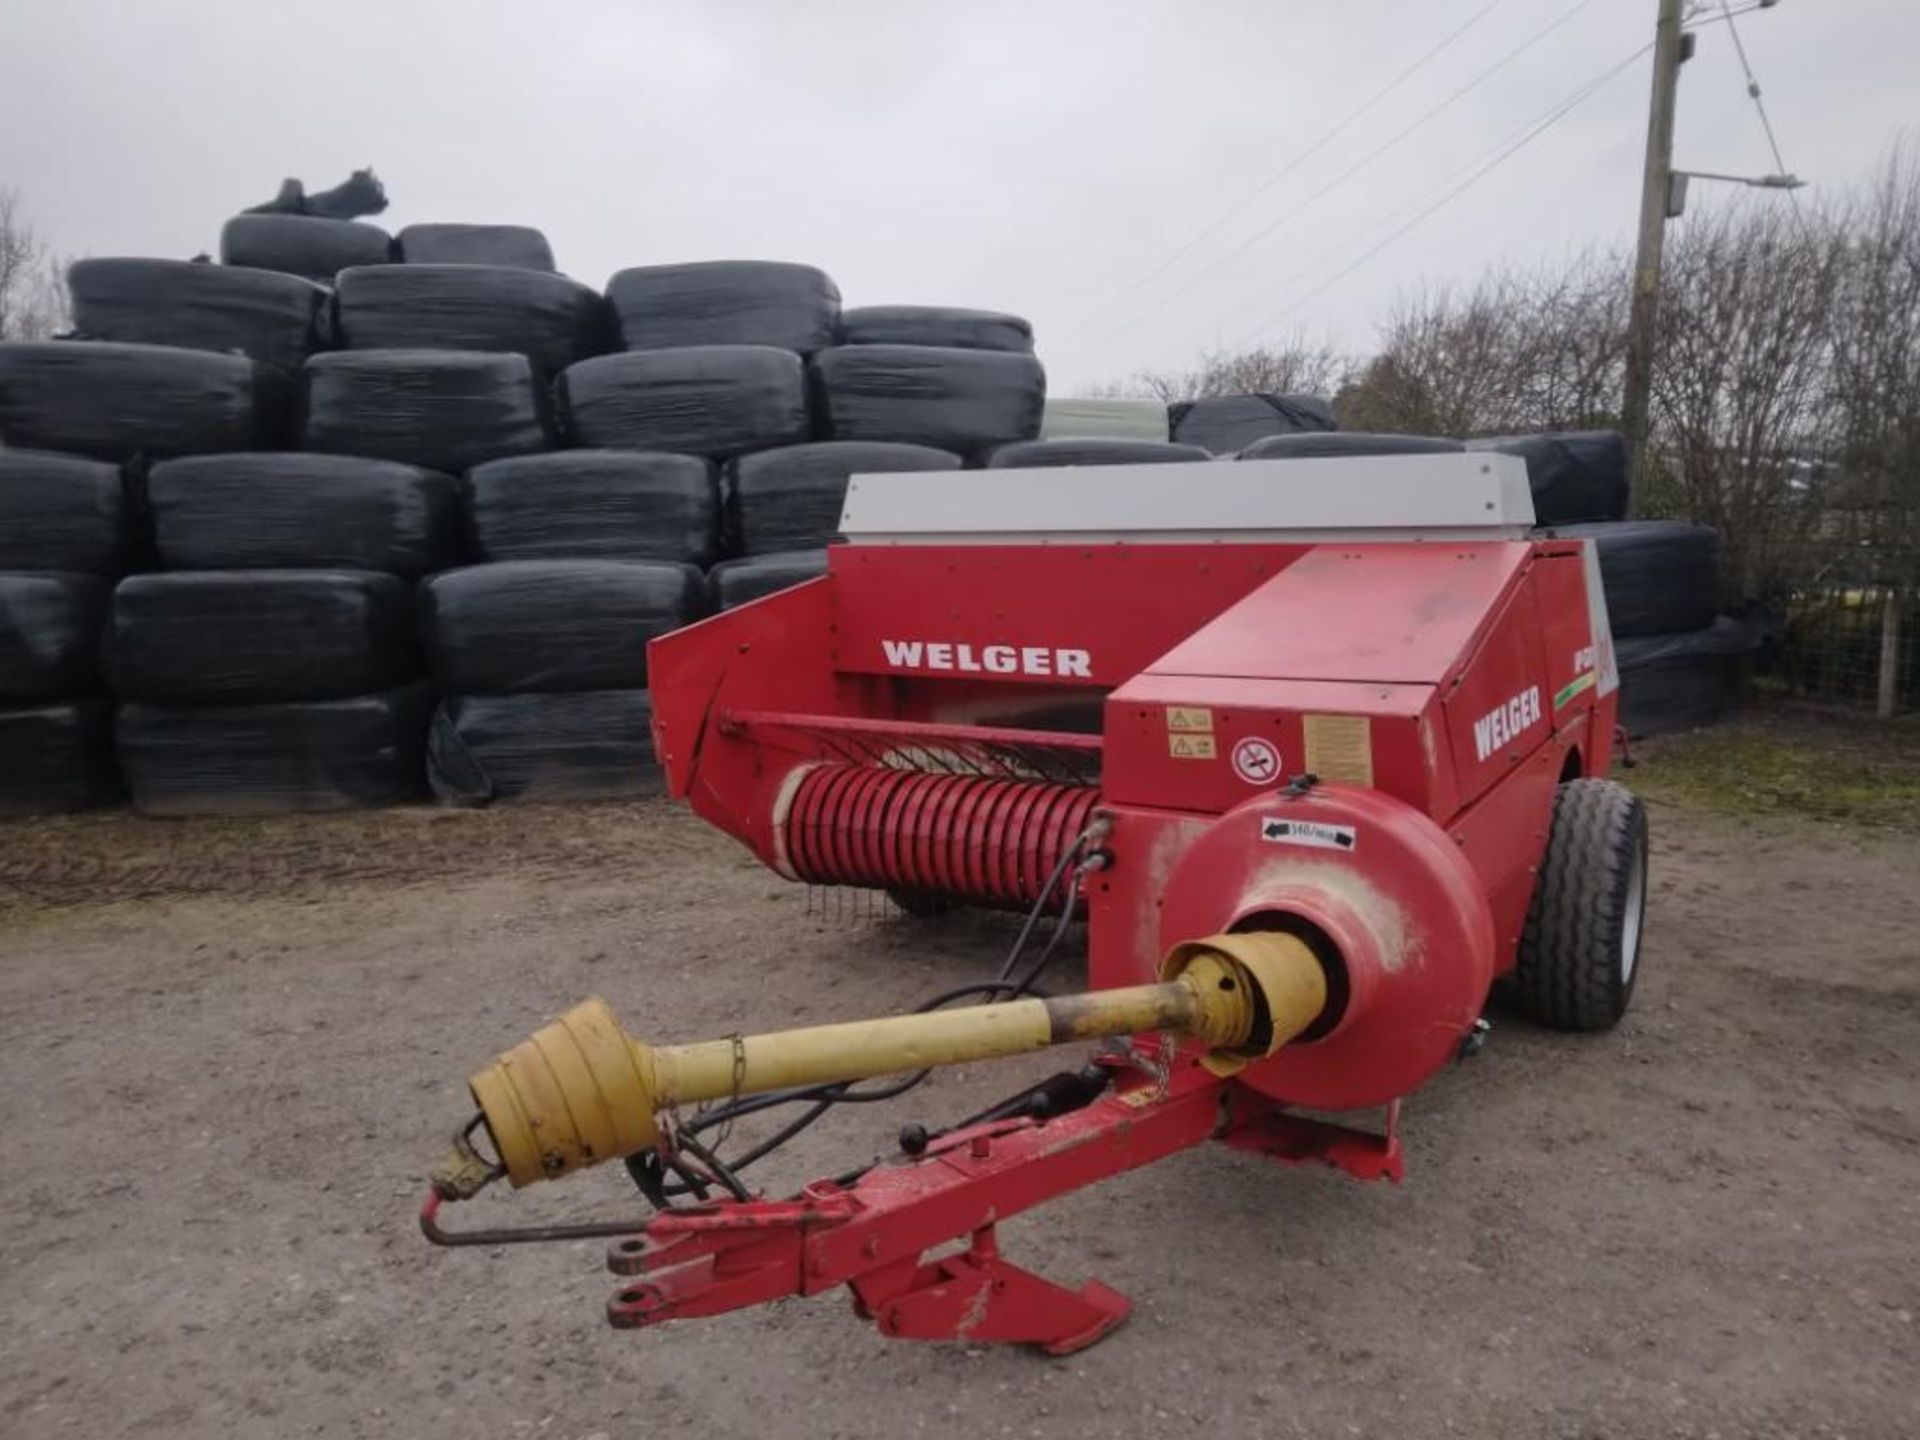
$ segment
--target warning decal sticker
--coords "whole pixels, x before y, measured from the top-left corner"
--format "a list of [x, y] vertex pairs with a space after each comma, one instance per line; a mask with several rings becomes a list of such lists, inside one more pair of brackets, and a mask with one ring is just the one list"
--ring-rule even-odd
[[1216, 743], [1212, 734], [1197, 734], [1171, 731], [1168, 735], [1168, 752], [1172, 758], [1194, 760], [1213, 760], [1217, 758]]
[[1267, 842], [1315, 848], [1351, 851], [1356, 848], [1357, 836], [1356, 827], [1268, 816], [1261, 818], [1261, 838]]

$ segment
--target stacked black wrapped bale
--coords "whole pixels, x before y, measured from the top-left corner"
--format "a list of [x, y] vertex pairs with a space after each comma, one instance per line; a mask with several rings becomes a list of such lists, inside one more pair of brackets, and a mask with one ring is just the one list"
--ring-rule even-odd
[[1323, 459], [1461, 453], [1467, 448], [1461, 441], [1444, 437], [1358, 432], [1314, 432], [1309, 431], [1264, 437], [1245, 447], [1234, 458], [1240, 461], [1283, 459]]
[[923, 445], [867, 441], [830, 441], [763, 451], [738, 458], [727, 465], [724, 484], [730, 538], [739, 552], [747, 556], [820, 549], [836, 536], [850, 478], [856, 474], [958, 471], [962, 462], [957, 454]]
[[616, 318], [620, 345], [629, 351], [741, 345], [772, 347], [807, 354], [834, 344], [839, 333], [840, 293], [831, 278], [812, 266], [780, 262], [720, 261], [630, 268], [613, 275], [606, 293]]
[[1665, 520], [1553, 526], [1555, 536], [1591, 539], [1596, 548], [1620, 676], [1622, 722], [1635, 738], [1713, 724], [1739, 700], [1749, 661], [1761, 640], [1757, 629], [1717, 615], [1721, 581], [1719, 536], [1708, 527]]
[[842, 313], [841, 344], [895, 344], [1032, 353], [1033, 347], [1032, 325], [1025, 318], [1007, 313], [964, 308], [909, 305], [888, 305], [851, 308]]
[[715, 607], [723, 612], [827, 573], [827, 553], [825, 549], [780, 552], [729, 560], [715, 566], [709, 573], [708, 580]]
[[313, 356], [304, 367], [300, 445], [305, 450], [386, 459], [454, 474], [494, 459], [546, 451], [552, 443], [546, 387], [532, 362], [523, 354], [404, 349], [335, 352]]
[[1624, 520], [1629, 502], [1628, 470], [1629, 462], [1624, 438], [1618, 431], [1583, 431], [1480, 438], [1468, 442], [1469, 448], [1515, 455], [1526, 462], [1537, 524], [1545, 526]]
[[516, 225], [456, 223], [434, 223], [405, 226], [394, 239], [398, 259], [405, 264], [462, 264], [512, 267], [526, 270], [551, 272], [556, 269], [554, 255], [545, 234], [534, 228]]
[[75, 810], [111, 800], [120, 794], [112, 753], [112, 706], [102, 693], [97, 658], [112, 582], [133, 557], [135, 531], [119, 466], [86, 458], [22, 450], [0, 450], [0, 816]]
[[427, 692], [419, 683], [409, 584], [394, 575], [359, 570], [293, 569], [178, 572], [130, 577], [115, 592], [107, 644], [106, 672], [121, 703], [115, 732], [121, 765], [137, 809], [167, 815], [329, 810], [399, 802], [419, 795]]
[[1235, 454], [1264, 437], [1307, 431], [1331, 431], [1337, 428], [1328, 403], [1314, 396], [1253, 393], [1209, 397], [1172, 404], [1168, 410], [1172, 441], [1196, 445], [1216, 455]]
[[341, 271], [351, 267], [386, 264], [393, 260], [393, 242], [387, 231], [363, 222], [297, 215], [249, 213], [234, 217], [224, 226], [219, 247], [224, 265], [280, 272], [328, 283]]
[[327, 288], [297, 276], [239, 267], [156, 259], [100, 258], [75, 262], [68, 270], [74, 331], [84, 339], [170, 346], [221, 353], [236, 352], [289, 372], [296, 372], [325, 336]]
[[621, 448], [693, 454], [722, 459], [756, 450], [799, 443], [809, 439], [812, 429], [802, 362], [795, 352], [763, 345], [729, 344], [637, 351], [586, 360], [568, 369], [560, 380], [559, 397], [569, 444], [591, 448]]
[[646, 683], [646, 644], [706, 613], [706, 580], [694, 565], [612, 560], [518, 560], [466, 567], [431, 577], [419, 590], [420, 629], [434, 676], [447, 695], [434, 718], [428, 752], [428, 777], [435, 794], [450, 804], [485, 804], [495, 800], [634, 796], [657, 788]]
[[1206, 462], [1213, 457], [1200, 447], [1148, 440], [1108, 438], [1059, 438], [1017, 442], [994, 450], [986, 465], [991, 469], [1073, 467]]
[[459, 484], [449, 475], [396, 462], [337, 455], [283, 452], [239, 453], [182, 458], [152, 466], [145, 487], [158, 563], [166, 571], [310, 568], [382, 571], [411, 580], [458, 561], [462, 522]]
[[607, 348], [610, 330], [605, 302], [598, 293], [564, 276], [521, 268], [467, 264], [408, 264], [350, 268], [338, 276], [335, 298], [337, 344], [351, 350], [441, 350], [523, 354], [545, 377]]
[[724, 610], [825, 572], [825, 546], [836, 536], [850, 478], [857, 474], [957, 471], [962, 459], [949, 451], [913, 444], [867, 441], [828, 441], [763, 451], [728, 462], [722, 479], [729, 547], [741, 556], [715, 567], [708, 578], [717, 608]]
[[1045, 374], [1038, 360], [1030, 354], [991, 350], [890, 344], [847, 345], [819, 352], [812, 359], [812, 376], [823, 430], [832, 439], [900, 442], [930, 446], [980, 458], [1001, 446], [1038, 437], [1045, 399]]
[[290, 387], [285, 372], [245, 357], [170, 346], [122, 343], [61, 341], [0, 343], [0, 444], [122, 461], [224, 451], [281, 448], [287, 439]]
[[720, 549], [720, 516], [714, 465], [702, 457], [645, 451], [577, 450], [488, 462], [467, 473], [465, 491], [476, 560], [567, 559], [668, 561], [703, 567], [712, 564]]

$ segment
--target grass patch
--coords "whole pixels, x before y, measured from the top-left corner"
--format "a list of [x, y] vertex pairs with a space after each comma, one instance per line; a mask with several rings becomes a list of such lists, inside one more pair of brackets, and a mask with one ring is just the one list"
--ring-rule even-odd
[[1794, 706], [1765, 707], [1717, 729], [1645, 742], [1635, 747], [1636, 768], [1621, 777], [1647, 797], [1737, 813], [1793, 815], [1920, 832], [1920, 730], [1909, 724], [1886, 724]]

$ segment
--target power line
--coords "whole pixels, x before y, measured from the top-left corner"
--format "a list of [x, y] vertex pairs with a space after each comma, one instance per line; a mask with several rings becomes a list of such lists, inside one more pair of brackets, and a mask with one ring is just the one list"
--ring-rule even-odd
[[1062, 336], [1063, 344], [1099, 320], [1103, 314], [1126, 302], [1203, 244], [1229, 222], [1270, 191], [1407, 82], [1414, 75], [1460, 39], [1505, 0], [1490, 0], [1482, 7], [1292, 159], [1208, 223], [1188, 241]]
[[1776, 175], [1789, 174], [1776, 135], [1763, 101], [1761, 87], [1757, 81], [1737, 26], [1734, 22], [1734, 13], [1729, 7], [1728, 0], [1721, 0], [1721, 9], [1747, 82], [1747, 92], [1756, 109], [1776, 166]]
[[1569, 9], [1440, 101], [1378, 147], [1368, 152], [1299, 204], [1218, 257], [1158, 301], [1112, 328], [1100, 332], [1099, 339], [1121, 334], [1160, 311], [1208, 277], [1298, 216], [1425, 126], [1428, 122], [1477, 88], [1510, 63], [1543, 41], [1591, 4], [1593, 0], [1577, 0]]
[[[1653, 48], [1645, 44], [1556, 104], [1512, 140], [1398, 227], [1337, 272], [1289, 304], [1269, 315], [1233, 344], [1237, 350], [1273, 328], [1349, 276], [1520, 151]], [[1363, 242], [1371, 230], [1360, 237]], [[1392, 223], [1391, 214], [1384, 223]]]

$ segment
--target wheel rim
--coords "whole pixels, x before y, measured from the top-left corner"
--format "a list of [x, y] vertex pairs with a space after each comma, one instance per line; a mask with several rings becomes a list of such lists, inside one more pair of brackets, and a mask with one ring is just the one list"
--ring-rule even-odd
[[1629, 874], [1621, 936], [1620, 979], [1623, 987], [1632, 982], [1637, 965], [1644, 916], [1648, 860], [1645, 833], [1642, 829], [1636, 848], [1635, 858]]

